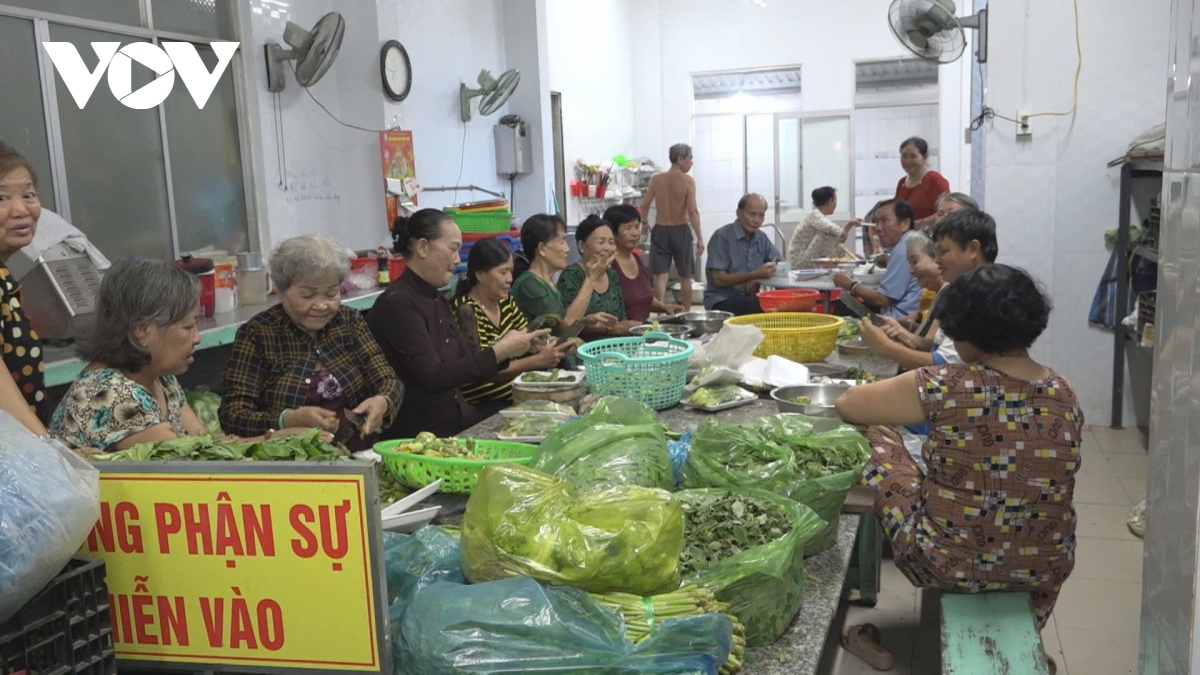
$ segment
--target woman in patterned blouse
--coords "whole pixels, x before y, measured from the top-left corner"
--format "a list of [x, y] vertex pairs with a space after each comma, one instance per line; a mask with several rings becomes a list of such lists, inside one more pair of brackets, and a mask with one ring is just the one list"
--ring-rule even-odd
[[596, 325], [584, 329], [585, 337], [595, 339], [629, 334], [629, 330], [639, 322], [628, 320], [623, 294], [617, 274], [610, 266], [617, 252], [613, 230], [600, 216], [589, 216], [576, 228], [576, 240], [582, 260], [564, 270], [558, 281], [557, 286], [565, 304], [569, 305], [583, 293], [588, 272], [585, 266], [602, 264], [605, 274], [594, 279], [586, 313], [590, 315], [610, 315], [616, 318], [616, 324]]
[[284, 427], [320, 428], [331, 433], [344, 432], [347, 448], [357, 451], [369, 448], [368, 436], [392, 422], [399, 409], [404, 389], [358, 310], [341, 305], [341, 285], [350, 271], [344, 248], [331, 239], [303, 236], [282, 241], [272, 254], [268, 265], [280, 303], [258, 314], [239, 329], [222, 376], [223, 394], [218, 416], [224, 431], [248, 436]]
[[[80, 345], [79, 354], [88, 364], [72, 385], [52, 417], [50, 434], [72, 448], [94, 448], [104, 451], [123, 450], [137, 444], [206, 434], [205, 428], [188, 404], [176, 376], [187, 371], [200, 338], [196, 323], [200, 288], [195, 276], [168, 263], [153, 260], [125, 261], [114, 264], [106, 273], [100, 288], [94, 333]], [[277, 432], [271, 430], [251, 440], [263, 440], [274, 435], [303, 432], [307, 429], [291, 429]]]
[[[487, 349], [509, 331], [526, 331], [528, 322], [509, 293], [512, 282], [513, 256], [507, 245], [497, 239], [485, 239], [475, 243], [468, 256], [468, 268], [464, 279], [458, 284], [456, 297], [452, 304], [458, 324], [464, 336], [475, 350]], [[553, 368], [559, 364], [573, 345], [564, 341], [562, 345], [545, 347], [534, 345], [535, 353], [508, 361], [494, 378], [466, 385], [461, 388], [464, 398], [476, 407], [481, 417], [485, 419], [512, 403], [512, 380], [520, 373]]]
[[45, 435], [46, 402], [41, 344], [21, 306], [19, 285], [4, 264], [12, 255], [32, 241], [41, 209], [36, 187], [36, 176], [29, 162], [9, 146], [0, 142], [0, 342], [6, 375], [0, 374], [0, 410], [7, 412], [35, 434]]
[[874, 452], [863, 473], [867, 483], [876, 487], [875, 508], [892, 543], [896, 564], [915, 585], [963, 593], [1007, 590], [1031, 592], [1038, 628], [1046, 625], [1062, 585], [1074, 567], [1076, 517], [1072, 503], [1084, 419], [1075, 394], [1066, 379], [1030, 358], [1028, 350], [1047, 326], [1051, 306], [1043, 292], [1026, 272], [1003, 265], [989, 265], [964, 274], [943, 291], [940, 303], [942, 328], [968, 365], [926, 367], [880, 383], [853, 388], [840, 398], [836, 408], [845, 421], [865, 425], [912, 425], [926, 420], [933, 426], [921, 453], [929, 473], [921, 471], [892, 427], [872, 426], [868, 433]]

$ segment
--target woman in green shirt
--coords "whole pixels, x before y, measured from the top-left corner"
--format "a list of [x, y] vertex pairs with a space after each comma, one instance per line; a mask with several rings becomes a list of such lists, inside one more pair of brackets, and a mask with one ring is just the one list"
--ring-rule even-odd
[[[571, 303], [581, 297], [588, 297], [587, 313], [592, 314], [606, 314], [617, 318], [615, 324], [584, 328], [586, 337], [597, 338], [628, 335], [630, 328], [639, 324], [635, 321], [629, 321], [619, 280], [611, 265], [617, 251], [613, 231], [609, 224], [599, 217], [594, 215], [586, 218], [576, 229], [576, 238], [582, 260], [563, 271], [556, 285], [565, 302]], [[593, 265], [602, 265], [604, 274], [592, 279], [588, 268]]]
[[566, 303], [554, 281], [554, 277], [567, 268], [569, 252], [565, 222], [557, 215], [539, 214], [527, 219], [521, 229], [523, 256], [517, 257], [514, 281], [510, 293], [529, 322], [544, 315], [553, 315], [560, 318], [565, 328], [582, 321], [590, 329], [614, 328], [619, 321], [616, 316], [605, 313], [588, 313], [592, 292], [598, 280], [606, 276], [607, 267], [602, 260], [595, 260], [588, 264], [586, 273], [580, 283], [579, 292]]

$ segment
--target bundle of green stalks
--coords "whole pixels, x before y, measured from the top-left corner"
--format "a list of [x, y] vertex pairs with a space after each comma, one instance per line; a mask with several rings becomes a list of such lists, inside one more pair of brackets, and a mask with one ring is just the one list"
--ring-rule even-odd
[[746, 644], [744, 626], [730, 613], [728, 604], [718, 601], [710, 590], [699, 586], [684, 586], [674, 592], [647, 597], [623, 593], [590, 594], [598, 603], [621, 614], [625, 622], [627, 639], [636, 644], [651, 636], [654, 626], [666, 619], [681, 619], [706, 614], [715, 613], [727, 615], [733, 625], [732, 648], [728, 659], [719, 672], [724, 675], [737, 672], [742, 668]]

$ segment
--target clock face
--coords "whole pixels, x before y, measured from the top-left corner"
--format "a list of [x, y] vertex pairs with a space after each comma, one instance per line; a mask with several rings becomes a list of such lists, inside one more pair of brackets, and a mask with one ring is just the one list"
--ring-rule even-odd
[[411, 65], [407, 53], [398, 42], [391, 41], [384, 46], [381, 58], [381, 71], [385, 92], [390, 98], [396, 101], [401, 101], [405, 99], [410, 91], [412, 78]]

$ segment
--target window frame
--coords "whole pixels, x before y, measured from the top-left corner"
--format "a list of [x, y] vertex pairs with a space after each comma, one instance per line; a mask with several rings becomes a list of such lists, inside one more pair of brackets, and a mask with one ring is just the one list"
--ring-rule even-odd
[[[232, 2], [235, 13], [232, 22], [235, 35], [229, 38], [216, 38], [154, 28], [152, 0], [138, 0], [142, 21], [142, 26], [133, 26], [8, 5], [0, 0], [0, 15], [33, 21], [36, 45], [50, 40], [50, 23], [108, 32], [121, 37], [148, 40], [157, 46], [163, 41], [182, 41], [210, 46], [215, 42], [235, 41], [240, 43], [226, 72], [232, 75], [246, 217], [248, 251], [263, 252], [263, 205], [256, 190], [262, 166], [252, 149], [253, 140], [260, 137], [261, 131], [254, 122], [257, 113], [256, 96], [249, 90], [251, 59], [247, 57], [245, 36], [252, 34], [244, 2]], [[63, 146], [56, 75], [52, 61], [44, 49], [37, 49], [37, 60], [52, 174], [48, 179], [54, 184], [56, 212], [68, 221], [72, 222], [70, 192], [67, 183], [65, 152]], [[161, 134], [172, 250], [176, 259], [181, 256], [179, 231], [175, 208], [175, 191], [171, 169], [170, 147], [165, 104], [156, 108]]]

